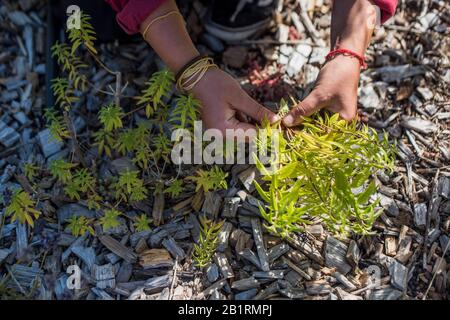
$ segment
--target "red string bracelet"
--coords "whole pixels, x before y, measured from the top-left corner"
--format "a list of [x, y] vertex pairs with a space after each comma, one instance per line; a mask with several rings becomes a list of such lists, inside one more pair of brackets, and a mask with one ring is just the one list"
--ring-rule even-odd
[[362, 68], [365, 69], [367, 68], [367, 65], [365, 61], [365, 57], [358, 54], [350, 50], [337, 47], [334, 50], [330, 51], [331, 52], [327, 54], [326, 59], [327, 62], [332, 59], [341, 54], [343, 55], [352, 57], [357, 58]]

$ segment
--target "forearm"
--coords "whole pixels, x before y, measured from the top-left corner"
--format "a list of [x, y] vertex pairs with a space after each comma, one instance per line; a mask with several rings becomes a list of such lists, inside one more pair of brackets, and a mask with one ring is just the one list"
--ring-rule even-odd
[[340, 47], [357, 52], [359, 54], [364, 55], [372, 37], [377, 17], [377, 11], [374, 5], [368, 0], [335, 0], [333, 4], [331, 27], [331, 48], [334, 48], [338, 43]]
[[[157, 21], [151, 25], [146, 34], [145, 39], [165, 63], [169, 69], [176, 73], [179, 70], [188, 62], [199, 54], [187, 32], [184, 21], [179, 15], [171, 15], [166, 18]], [[174, 0], [167, 0], [147, 17], [140, 25], [140, 31], [142, 35], [146, 28], [154, 19], [174, 10], [178, 10]]]

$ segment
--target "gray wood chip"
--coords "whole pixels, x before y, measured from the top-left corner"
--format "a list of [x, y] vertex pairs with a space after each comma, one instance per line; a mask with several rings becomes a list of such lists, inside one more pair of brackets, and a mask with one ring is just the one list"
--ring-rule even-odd
[[348, 263], [346, 260], [346, 254], [348, 249], [346, 245], [333, 237], [328, 236], [326, 241], [325, 252], [325, 262], [326, 266], [331, 267], [336, 267], [337, 271], [338, 271], [344, 275], [351, 271], [352, 267]]
[[397, 300], [402, 296], [402, 292], [391, 287], [387, 287], [389, 288], [385, 288], [377, 290], [372, 291], [370, 295], [370, 300]]
[[224, 198], [223, 208], [222, 213], [222, 217], [227, 218], [234, 218], [236, 215], [239, 204], [241, 199], [238, 197], [230, 197], [228, 198]]
[[257, 288], [260, 286], [260, 282], [256, 279], [254, 277], [251, 277], [247, 278], [235, 281], [232, 283], [231, 288], [237, 290], [241, 291], [245, 291], [253, 288]]
[[217, 251], [222, 252], [224, 252], [228, 246], [229, 237], [231, 232], [233, 228], [233, 225], [229, 222], [224, 222], [218, 236], [219, 242], [218, 241]]
[[167, 249], [174, 258], [179, 260], [180, 261], [185, 260], [183, 259], [187, 256], [186, 255], [184, 251], [176, 242], [172, 237], [168, 237], [162, 241], [163, 246]]
[[215, 192], [206, 192], [205, 195], [205, 199], [202, 207], [202, 211], [210, 217], [210, 218], [215, 220], [218, 216], [220, 209], [222, 201], [222, 197], [218, 194]]
[[93, 267], [96, 260], [96, 255], [94, 249], [90, 247], [75, 246], [71, 248], [72, 252], [86, 264], [89, 270]]
[[214, 256], [214, 259], [216, 263], [219, 267], [223, 276], [226, 279], [235, 277], [232, 269], [225, 254], [218, 252], [216, 252]]
[[103, 235], [99, 237], [99, 239], [102, 244], [112, 252], [124, 259], [126, 261], [130, 263], [132, 263], [136, 262], [137, 258], [136, 254], [129, 248], [128, 248], [115, 239], [108, 235]]
[[264, 244], [262, 233], [262, 229], [260, 221], [258, 218], [252, 218], [251, 221], [254, 239], [258, 254], [260, 262], [261, 268], [264, 271], [268, 271], [270, 270], [268, 254]]
[[269, 271], [256, 271], [252, 274], [254, 278], [271, 279], [283, 279], [284, 275], [286, 272], [286, 270], [271, 270]]
[[256, 296], [258, 290], [256, 289], [258, 288], [252, 288], [254, 289], [247, 290], [239, 293], [234, 296], [235, 300], [249, 300]]
[[424, 203], [419, 203], [414, 206], [414, 222], [417, 227], [421, 228], [425, 227], [426, 223], [427, 215], [427, 205]]
[[165, 288], [170, 286], [171, 282], [171, 276], [169, 275], [164, 275], [162, 276], [154, 277], [147, 280], [143, 285], [146, 293], [149, 294], [153, 294], [159, 292], [160, 292]]
[[407, 282], [408, 270], [405, 266], [395, 260], [394, 260], [392, 264], [390, 265], [389, 270], [391, 281], [392, 286], [401, 291], [405, 291], [407, 286]]
[[253, 264], [259, 269], [261, 269], [260, 261], [256, 254], [248, 248], [238, 252], [237, 253], [239, 256], [244, 258]]
[[38, 134], [38, 136], [41, 146], [43, 152], [45, 157], [48, 158], [53, 155], [57, 153], [61, 150], [63, 146], [63, 142], [55, 141], [51, 136], [50, 131], [49, 129], [45, 129]]
[[280, 257], [289, 251], [289, 249], [290, 249], [288, 245], [284, 243], [281, 243], [275, 246], [274, 246], [268, 250], [269, 265], [270, 264], [271, 264]]
[[206, 297], [212, 294], [215, 290], [219, 290], [220, 289], [227, 284], [227, 280], [226, 279], [222, 279], [222, 280], [216, 282], [209, 287], [207, 288], [203, 291], [197, 296], [197, 299], [201, 299]]
[[403, 117], [401, 122], [402, 126], [420, 133], [425, 134], [429, 134], [434, 133], [438, 130], [438, 126], [434, 123], [428, 120], [412, 117]]
[[112, 288], [116, 287], [115, 286], [115, 274], [113, 265], [109, 263], [110, 264], [101, 265], [103, 266], [94, 265], [92, 269], [92, 274], [95, 279], [97, 282], [96, 286], [101, 289]]
[[9, 148], [13, 146], [19, 141], [20, 137], [20, 136], [13, 128], [9, 127], [2, 121], [0, 121], [0, 143], [4, 145], [5, 147]]

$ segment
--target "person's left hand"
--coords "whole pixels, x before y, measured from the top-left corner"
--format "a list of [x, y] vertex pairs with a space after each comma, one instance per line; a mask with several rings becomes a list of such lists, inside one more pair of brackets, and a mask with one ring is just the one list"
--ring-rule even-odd
[[212, 128], [220, 130], [225, 136], [227, 129], [234, 129], [236, 134], [251, 129], [248, 133], [256, 134], [256, 126], [241, 120], [244, 116], [248, 116], [260, 123], [266, 118], [271, 124], [279, 120], [278, 116], [251, 98], [241, 87], [238, 82], [227, 73], [217, 68], [210, 68], [192, 90], [196, 98], [202, 102], [202, 119], [204, 124], [207, 129]]
[[315, 84], [314, 88], [308, 96], [291, 110], [283, 119], [283, 123], [288, 127], [294, 126], [300, 124], [303, 116], [309, 116], [323, 108], [339, 114], [342, 119], [349, 121], [356, 117], [357, 107], [357, 92], [360, 73], [360, 64], [358, 60], [354, 58], [342, 55], [338, 55], [333, 59], [327, 62], [320, 72]]

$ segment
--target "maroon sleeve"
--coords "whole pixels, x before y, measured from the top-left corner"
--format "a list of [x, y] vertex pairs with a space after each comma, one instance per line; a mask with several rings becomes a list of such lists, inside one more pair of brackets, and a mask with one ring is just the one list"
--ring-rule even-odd
[[374, 0], [374, 2], [381, 10], [381, 23], [385, 22], [395, 14], [395, 11], [397, 6], [398, 0]]
[[159, 7], [165, 0], [105, 0], [117, 13], [116, 17], [117, 21], [122, 28], [129, 34], [134, 34], [139, 32], [139, 27], [142, 22], [147, 18], [149, 14]]

